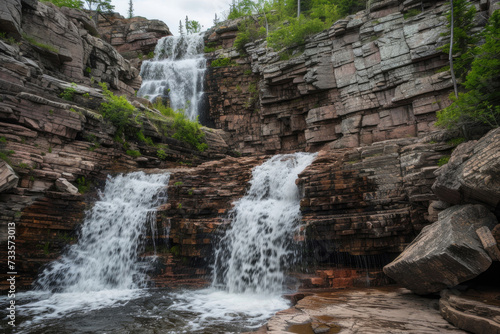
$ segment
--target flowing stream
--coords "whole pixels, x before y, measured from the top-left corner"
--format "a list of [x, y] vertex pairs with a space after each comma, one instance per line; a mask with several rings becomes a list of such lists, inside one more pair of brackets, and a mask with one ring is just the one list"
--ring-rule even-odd
[[[166, 201], [166, 188], [169, 178], [168, 174], [146, 174], [140, 172], [108, 178], [105, 188], [83, 223], [78, 242], [70, 247], [62, 257], [49, 265], [35, 282], [36, 290], [17, 295], [18, 327], [13, 331], [0, 325], [8, 333], [149, 333], [239, 333], [260, 327], [276, 312], [289, 307], [288, 301], [283, 298], [285, 273], [294, 260], [293, 236], [298, 232], [300, 219], [299, 192], [295, 182], [297, 175], [311, 163], [316, 155], [298, 153], [276, 156], [255, 168], [247, 195], [236, 202], [230, 215], [231, 225], [215, 250], [214, 279], [210, 289], [171, 292], [165, 289], [148, 288], [144, 265], [138, 257], [143, 250], [144, 236], [155, 217], [155, 208]], [[7, 298], [0, 299], [0, 307], [4, 308]]]
[[155, 49], [155, 58], [143, 62], [140, 74], [143, 80], [138, 96], [144, 97], [152, 101], [158, 97], [167, 97], [170, 102], [170, 106], [175, 110], [183, 109], [185, 114], [189, 119], [194, 120], [200, 115], [200, 109], [202, 104], [203, 90], [203, 82], [206, 66], [206, 62], [203, 51], [204, 47], [204, 33], [196, 34], [176, 36], [168, 36], [159, 40]]

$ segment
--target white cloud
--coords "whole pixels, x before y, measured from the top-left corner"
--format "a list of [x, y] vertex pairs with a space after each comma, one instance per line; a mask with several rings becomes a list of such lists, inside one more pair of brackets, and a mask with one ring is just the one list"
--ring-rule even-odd
[[[183, 26], [186, 15], [192, 20], [199, 21], [203, 26], [202, 31], [212, 27], [215, 14], [220, 18], [223, 12], [228, 10], [231, 0], [213, 0], [209, 1], [197, 0], [166, 1], [150, 0], [132, 0], [134, 13], [135, 16], [142, 16], [148, 19], [158, 19], [166, 23], [174, 35], [178, 35], [179, 20], [182, 20]], [[120, 13], [124, 17], [128, 17], [129, 0], [112, 0], [111, 2], [115, 7], [115, 11]]]

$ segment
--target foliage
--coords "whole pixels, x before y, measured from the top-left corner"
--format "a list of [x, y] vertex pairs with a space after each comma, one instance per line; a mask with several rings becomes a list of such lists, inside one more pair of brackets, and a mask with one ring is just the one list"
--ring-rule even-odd
[[199, 33], [201, 30], [201, 24], [197, 21], [188, 19], [188, 16], [186, 16], [185, 23], [186, 34], [192, 34]]
[[84, 0], [84, 1], [87, 5], [87, 9], [93, 11], [99, 12], [103, 12], [107, 13], [108, 12], [112, 12], [114, 9], [114, 5], [111, 4], [111, 0]]
[[27, 41], [32, 45], [36, 46], [51, 52], [58, 53], [59, 51], [57, 48], [51, 45], [42, 43], [36, 40], [35, 38], [23, 33], [23, 38]]
[[266, 31], [265, 27], [261, 26], [260, 29], [256, 21], [251, 18], [247, 18], [241, 22], [238, 26], [238, 34], [233, 44], [240, 54], [244, 54], [245, 52], [244, 45], [248, 43], [253, 42], [259, 39], [266, 37]]
[[289, 18], [289, 25], [285, 27], [281, 27], [269, 34], [268, 41], [269, 45], [275, 49], [280, 49], [284, 47], [288, 47], [303, 44], [306, 37], [319, 32], [325, 29], [325, 24], [318, 18], [311, 19], [302, 15], [298, 18]]
[[80, 9], [83, 8], [84, 3], [80, 0], [41, 0], [44, 2], [50, 2], [59, 7], [64, 7]]
[[491, 17], [488, 24], [483, 32], [484, 44], [476, 47], [473, 52], [476, 55], [472, 63], [471, 70], [467, 73], [465, 82], [463, 84], [467, 92], [459, 93], [458, 99], [453, 96], [451, 98], [454, 103], [437, 114], [438, 118], [436, 125], [450, 129], [460, 129], [465, 137], [467, 129], [480, 126], [487, 128], [495, 128], [500, 126], [500, 80], [498, 80], [500, 73], [500, 60], [498, 56], [500, 52], [500, 10], [496, 10]]
[[134, 16], [133, 1], [131, 0], [129, 0], [128, 16], [129, 19], [133, 17]]
[[171, 108], [164, 105], [161, 99], [157, 99], [153, 105], [155, 109], [157, 109], [163, 116], [168, 117], [174, 117], [175, 115], [175, 111]]
[[230, 66], [232, 63], [230, 58], [217, 58], [211, 62], [211, 67], [217, 67]]
[[209, 146], [204, 142], [205, 134], [201, 129], [201, 125], [196, 121], [191, 121], [185, 117], [184, 113], [178, 112], [174, 117], [173, 127], [176, 131], [172, 137], [176, 139], [187, 143], [194, 147], [200, 151], [205, 151]]
[[158, 149], [160, 150], [157, 150], [157, 157], [161, 160], [166, 160], [166, 159], [168, 156], [166, 152], [162, 149]]
[[67, 87], [60, 95], [61, 98], [68, 101], [73, 101], [76, 91], [75, 87], [78, 86], [74, 83], [71, 83], [71, 87]]
[[[475, 6], [466, 0], [453, 0], [454, 20], [454, 27], [453, 32], [454, 36], [453, 47], [453, 66], [456, 76], [463, 82], [472, 62], [474, 58], [474, 45], [476, 45], [479, 37], [472, 33], [472, 29], [474, 28], [474, 19], [476, 12]], [[448, 31], [441, 36], [450, 36], [451, 26], [452, 26], [451, 17], [451, 11], [447, 13], [448, 25]], [[448, 54], [450, 47], [450, 41], [439, 49]]]
[[139, 151], [135, 150], [128, 150], [127, 149], [126, 154], [132, 157], [140, 157], [141, 155], [141, 153]]
[[451, 146], [457, 146], [466, 141], [467, 140], [463, 137], [456, 137], [458, 138], [454, 138], [447, 141], [447, 144]]
[[106, 102], [101, 103], [100, 110], [104, 118], [110, 121], [117, 129], [118, 134], [123, 134], [131, 124], [131, 117], [135, 110], [135, 107], [129, 103], [125, 96], [116, 96], [110, 91], [105, 83], [100, 83]]
[[0, 160], [4, 160], [5, 162], [10, 163], [10, 161], [9, 156], [13, 154], [14, 152], [15, 151], [9, 150], [5, 150], [3, 149], [7, 143], [7, 139], [4, 137], [0, 137]]
[[16, 40], [12, 37], [7, 37], [6, 33], [4, 32], [0, 32], [0, 39], [1, 39], [10, 44], [15, 44], [16, 42]]
[[82, 176], [76, 179], [77, 187], [79, 193], [84, 194], [90, 189], [91, 185], [91, 183], [87, 180], [86, 180], [84, 176]]
[[421, 13], [421, 10], [417, 9], [413, 8], [415, 9], [411, 9], [403, 15], [405, 20], [415, 16]]
[[438, 166], [440, 167], [448, 163], [450, 158], [450, 156], [445, 156], [441, 157], [438, 161]]

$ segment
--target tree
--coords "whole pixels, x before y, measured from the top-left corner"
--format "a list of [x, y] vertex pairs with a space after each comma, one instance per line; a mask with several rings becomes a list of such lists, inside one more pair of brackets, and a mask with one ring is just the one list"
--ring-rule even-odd
[[182, 20], [179, 20], [179, 33], [181, 36], [184, 35], [183, 24], [182, 25]]
[[475, 7], [466, 0], [450, 0], [450, 10], [447, 16], [449, 30], [442, 36], [450, 36], [450, 42], [441, 47], [442, 52], [451, 53], [450, 68], [453, 67], [455, 75], [460, 82], [464, 82], [471, 65], [474, 58], [474, 47], [478, 41], [478, 36], [472, 33], [474, 26], [474, 19], [476, 12]]
[[186, 30], [186, 34], [190, 34], [199, 33], [201, 30], [201, 24], [197, 21], [188, 19], [188, 16], [186, 16], [185, 23]]
[[500, 127], [500, 56], [500, 10], [496, 10], [490, 18], [488, 23], [483, 32], [484, 44], [480, 46], [476, 46], [473, 51], [474, 57], [470, 71], [467, 73], [465, 81], [462, 85], [467, 91], [458, 94], [458, 98], [452, 98], [454, 104], [437, 113], [438, 121], [436, 125], [450, 129], [460, 129], [466, 138], [468, 133], [472, 129], [479, 127], [487, 129]]
[[114, 5], [111, 4], [111, 0], [84, 0], [87, 5], [89, 11], [95, 11], [99, 13], [103, 13], [112, 12], [114, 9]]
[[129, 0], [129, 10], [128, 8], [129, 19], [133, 17], [134, 16], [133, 1], [131, 0]]

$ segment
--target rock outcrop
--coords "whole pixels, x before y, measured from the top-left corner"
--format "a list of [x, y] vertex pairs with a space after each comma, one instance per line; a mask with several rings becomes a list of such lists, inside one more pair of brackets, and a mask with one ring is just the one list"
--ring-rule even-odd
[[433, 192], [441, 199], [452, 204], [475, 203], [482, 203], [494, 208], [500, 206], [500, 180], [498, 176], [500, 175], [500, 129], [496, 129], [491, 131], [485, 136], [478, 141], [472, 141], [459, 145], [451, 156], [450, 161], [435, 172], [438, 176], [436, 182], [433, 186]]
[[155, 49], [158, 40], [163, 37], [172, 35], [168, 27], [164, 22], [157, 20], [151, 20], [141, 17], [134, 17], [130, 19], [126, 19], [116, 13], [111, 14], [105, 14], [99, 17], [98, 28], [101, 38], [109, 43], [126, 59], [130, 61], [133, 66], [139, 69], [143, 60], [150, 58]]
[[445, 290], [441, 295], [442, 297], [439, 304], [441, 315], [448, 321], [457, 327], [472, 333], [481, 334], [481, 333], [496, 334], [500, 334], [500, 308], [498, 304], [498, 293], [491, 293], [479, 292], [462, 294], [457, 291], [453, 291]]
[[400, 284], [419, 294], [425, 294], [438, 292], [446, 288], [453, 287], [465, 281], [472, 279], [488, 269], [492, 261], [482, 245], [475, 232], [479, 228], [485, 226], [491, 229], [498, 223], [496, 217], [482, 205], [466, 205], [464, 206], [453, 206], [440, 213], [438, 222], [424, 228], [420, 234], [405, 250], [398, 258], [383, 268], [386, 274]]
[[[305, 41], [304, 52], [289, 50], [284, 52], [293, 53], [290, 60], [280, 60], [280, 54], [271, 51], [260, 41], [245, 46], [249, 57], [240, 57], [232, 46], [237, 30], [237, 21], [208, 32], [207, 42], [223, 48], [212, 53], [212, 57], [230, 57], [240, 66], [210, 68], [208, 72], [207, 91], [211, 115], [217, 126], [229, 132], [234, 149], [246, 154], [258, 152], [270, 153], [297, 150], [315, 150], [327, 144], [335, 148], [357, 147], [384, 140], [417, 136], [432, 130], [436, 111], [448, 106], [451, 81], [450, 72], [438, 72], [447, 62], [437, 47], [444, 43], [440, 35], [446, 28], [445, 12], [450, 8], [447, 1], [430, 2], [372, 1], [369, 10], [360, 12], [337, 22], [329, 29]], [[412, 9], [424, 10], [413, 18], [405, 13]]]

